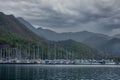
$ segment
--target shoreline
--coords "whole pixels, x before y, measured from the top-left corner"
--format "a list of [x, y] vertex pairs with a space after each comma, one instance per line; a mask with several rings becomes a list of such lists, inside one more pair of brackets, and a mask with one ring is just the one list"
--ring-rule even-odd
[[69, 64], [34, 64], [20, 63], [21, 64], [15, 63], [0, 63], [0, 65], [11, 65], [24, 66], [39, 66], [43, 67], [41, 66], [46, 67], [119, 67], [120, 69], [120, 65], [116, 65], [106, 64], [108, 65], [104, 64], [106, 65], [94, 64], [75, 64], [77, 65]]

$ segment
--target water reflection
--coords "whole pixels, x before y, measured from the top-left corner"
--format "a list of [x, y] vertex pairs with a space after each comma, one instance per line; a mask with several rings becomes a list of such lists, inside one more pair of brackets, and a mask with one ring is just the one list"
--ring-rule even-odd
[[33, 65], [35, 66], [31, 65], [0, 65], [0, 80], [120, 80], [120, 68], [99, 68], [85, 67], [87, 68], [81, 67], [67, 67], [45, 66]]

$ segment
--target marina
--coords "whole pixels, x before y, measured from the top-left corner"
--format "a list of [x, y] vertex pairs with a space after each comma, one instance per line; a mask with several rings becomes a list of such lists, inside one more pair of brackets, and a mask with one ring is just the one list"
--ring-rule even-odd
[[120, 80], [120, 0], [0, 0], [0, 80]]
[[[98, 59], [100, 60], [92, 59], [78, 59], [73, 56], [73, 54], [71, 57], [71, 54], [68, 50], [64, 57], [62, 57], [64, 56], [59, 54], [61, 53], [59, 53], [54, 49], [56, 51], [51, 51], [53, 52], [52, 54], [54, 55], [51, 55], [50, 51], [49, 53], [50, 50], [47, 51], [47, 53], [45, 53], [42, 51], [40, 51], [39, 46], [37, 49], [33, 49], [33, 51], [30, 50], [30, 48], [27, 50], [23, 50], [19, 48], [1, 48], [0, 51], [0, 64], [40, 64], [45, 65], [43, 64], [48, 65], [117, 65], [115, 64], [119, 65], [119, 62], [115, 62], [114, 60], [110, 59]], [[57, 57], [58, 56], [60, 57]]]
[[36, 59], [32, 60], [26, 59], [26, 60], [12, 59], [8, 60], [2, 59], [0, 60], [0, 64], [41, 64], [45, 65], [43, 64], [50, 65], [119, 65], [119, 63], [117, 63], [112, 60], [76, 60], [78, 59], [74, 60], [63, 60], [65, 59], [57, 60], [58, 59], [54, 60], [46, 60]]

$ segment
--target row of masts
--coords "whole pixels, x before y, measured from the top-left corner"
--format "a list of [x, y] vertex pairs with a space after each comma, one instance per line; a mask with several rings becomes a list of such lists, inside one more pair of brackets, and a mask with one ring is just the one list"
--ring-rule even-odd
[[0, 63], [34, 63], [49, 64], [105, 64], [103, 63], [107, 62], [107, 64], [116, 64], [113, 61], [105, 59], [106, 60], [100, 60], [102, 61], [96, 60], [94, 58], [88, 59], [80, 58], [78, 54], [76, 57], [76, 53], [72, 51], [69, 51], [66, 47], [65, 49], [61, 48], [63, 49], [59, 49], [55, 46], [57, 45], [51, 47], [51, 46], [46, 47], [48, 48], [44, 48], [38, 45], [39, 46], [28, 46], [27, 48], [23, 48], [23, 46], [18, 46], [14, 48], [10, 47], [2, 48], [0, 48]]
[[55, 45], [54, 48], [47, 47], [49, 48], [46, 50], [45, 50], [39, 46], [35, 47], [36, 46], [32, 47], [29, 46], [27, 49], [21, 48], [21, 46], [18, 47], [14, 48], [7, 47], [9, 48], [0, 48], [0, 59], [10, 60], [11, 59], [15, 59], [15, 58], [20, 60], [23, 59], [38, 59], [45, 60], [46, 59], [51, 60], [55, 59], [53, 60], [58, 59], [66, 59], [67, 60], [72, 59], [70, 60], [75, 59], [74, 55], [72, 51], [67, 51], [69, 50], [65, 49], [66, 52], [64, 52], [61, 50], [62, 51], [58, 50], [57, 49]]

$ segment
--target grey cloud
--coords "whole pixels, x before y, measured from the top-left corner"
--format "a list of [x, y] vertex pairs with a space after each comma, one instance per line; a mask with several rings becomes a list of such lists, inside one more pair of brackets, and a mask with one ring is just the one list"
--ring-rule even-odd
[[18, 0], [0, 0], [0, 11], [4, 12], [8, 14], [13, 14], [18, 17], [23, 17], [34, 25], [41, 26], [39, 27], [49, 28], [58, 32], [67, 32], [71, 31], [73, 32], [87, 30], [89, 31], [103, 33], [111, 35], [115, 34], [115, 31], [117, 31], [117, 34], [120, 29], [120, 0]]

